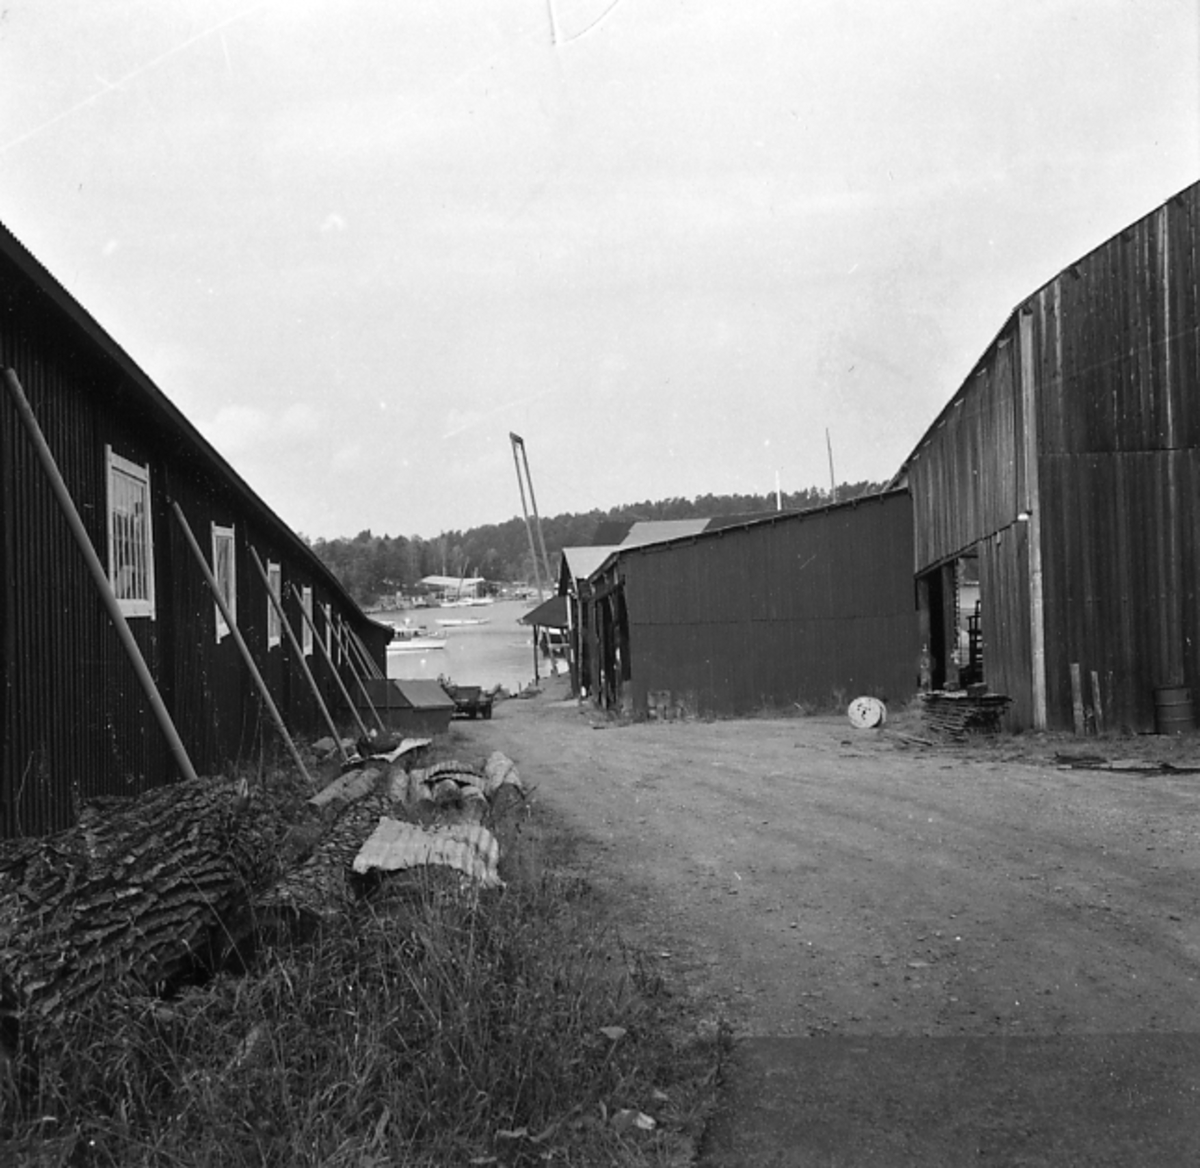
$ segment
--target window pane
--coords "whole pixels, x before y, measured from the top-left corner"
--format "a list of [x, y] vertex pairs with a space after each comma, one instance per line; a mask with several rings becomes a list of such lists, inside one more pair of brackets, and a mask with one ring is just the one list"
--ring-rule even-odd
[[149, 508], [149, 470], [119, 458], [109, 450], [109, 493], [110, 577], [115, 594], [127, 615], [154, 615], [152, 542]]
[[[232, 617], [236, 622], [236, 578], [234, 554], [235, 542], [235, 530], [231, 527], [220, 527], [213, 524], [212, 533], [213, 557], [213, 573], [222, 597]], [[216, 638], [220, 642], [230, 631], [229, 626], [220, 610], [220, 606], [214, 603]]]
[[[282, 627], [279, 613], [274, 603], [268, 598], [267, 628], [268, 632], [268, 646], [280, 645], [282, 639]], [[267, 570], [269, 587], [272, 594], [279, 600], [282, 596], [282, 576], [280, 564], [268, 562]]]
[[301, 637], [302, 652], [306, 655], [312, 655], [314, 644], [312, 628], [312, 621], [314, 609], [312, 588], [306, 585], [302, 590], [301, 600], [303, 609], [308, 618], [301, 617], [302, 630]]

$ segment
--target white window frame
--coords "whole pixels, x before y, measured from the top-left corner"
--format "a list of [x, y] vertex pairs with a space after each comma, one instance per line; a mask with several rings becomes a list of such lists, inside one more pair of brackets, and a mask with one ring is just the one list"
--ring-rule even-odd
[[[235, 623], [237, 619], [236, 558], [236, 531], [234, 526], [222, 526], [214, 522], [211, 526], [212, 554], [212, 572], [222, 590], [222, 597]], [[214, 601], [215, 624], [215, 639], [219, 644], [231, 631], [218, 605]], [[219, 544], [228, 542], [228, 576], [222, 580], [218, 550]]]
[[[281, 616], [275, 604], [267, 597], [267, 649], [275, 648], [281, 646], [283, 637]], [[269, 589], [282, 604], [282, 566], [277, 562], [268, 560], [266, 567]]]
[[[106, 514], [108, 545], [108, 577], [122, 613], [127, 617], [147, 617], [153, 620], [156, 616], [153, 529], [149, 464], [140, 465], [115, 454], [111, 446], [106, 444]], [[118, 514], [118, 509], [129, 496], [131, 489], [135, 496], [140, 492], [144, 521], [141, 532], [137, 530], [137, 520], [124, 509]], [[121, 595], [130, 588], [124, 579], [131, 570], [135, 586], [140, 581], [139, 595]], [[140, 558], [135, 544], [141, 542]], [[130, 558], [136, 561], [131, 565], [125, 561]]]
[[307, 619], [302, 618], [302, 631], [301, 640], [302, 652], [304, 656], [312, 656], [314, 648], [313, 628], [314, 610], [314, 603], [313, 590], [311, 586], [303, 586], [301, 592], [301, 606]]

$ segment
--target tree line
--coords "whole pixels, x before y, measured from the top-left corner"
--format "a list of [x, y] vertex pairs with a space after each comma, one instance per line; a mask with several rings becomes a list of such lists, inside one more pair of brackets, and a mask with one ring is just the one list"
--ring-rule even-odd
[[[432, 575], [482, 577], [496, 588], [508, 582], [530, 583], [536, 578], [524, 519], [515, 517], [502, 523], [444, 532], [436, 537], [375, 535], [368, 529], [350, 537], [310, 540], [313, 550], [360, 605], [372, 606], [399, 593], [418, 595], [421, 578]], [[762, 515], [776, 510], [776, 495], [764, 494], [701, 495], [691, 499], [677, 497], [579, 513], [566, 513], [542, 518], [542, 533], [553, 570], [557, 570], [558, 555], [564, 547], [591, 545], [609, 524], [615, 529], [639, 520], [670, 520]], [[812, 486], [799, 492], [783, 492], [780, 500], [785, 511], [805, 510], [829, 504], [831, 493]], [[865, 481], [838, 486], [840, 501], [883, 490], [883, 484]]]

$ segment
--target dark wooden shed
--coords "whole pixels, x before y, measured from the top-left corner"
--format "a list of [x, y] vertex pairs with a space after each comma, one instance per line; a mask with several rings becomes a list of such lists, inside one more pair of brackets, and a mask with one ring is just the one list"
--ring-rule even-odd
[[[259, 554], [328, 705], [339, 696], [332, 670], [300, 614], [307, 608], [338, 669], [349, 675], [343, 646], [352, 633], [381, 670], [390, 631], [367, 618], [311, 550], [246, 484], [141, 370], [8, 231], [0, 227], [0, 368], [12, 370], [33, 412], [151, 675], [196, 771], [208, 774], [255, 755], [272, 733], [261, 699], [218, 610], [171, 505], [178, 504], [234, 608], [235, 619], [289, 729], [322, 732], [319, 707], [271, 605], [251, 552]], [[178, 766], [159, 729], [9, 391], [0, 394], [0, 836], [44, 833], [70, 824], [80, 803], [96, 796], [133, 795], [178, 776]]]
[[373, 706], [388, 730], [407, 735], [434, 735], [446, 733], [456, 708], [455, 702], [437, 680], [378, 678], [364, 680], [364, 688], [356, 700], [365, 721], [370, 717], [370, 706]]
[[1184, 190], [1054, 277], [1019, 306], [905, 463], [896, 480], [912, 490], [922, 631], [934, 660], [934, 684], [957, 684], [963, 672], [1012, 697], [1011, 718], [1015, 726], [1069, 728], [1079, 724], [1153, 731], [1162, 692], [1200, 685], [1200, 539], [1196, 530], [1200, 474], [1200, 183]]
[[857, 695], [873, 695], [895, 703], [910, 699], [917, 687], [919, 645], [912, 579], [912, 514], [908, 493], [901, 490], [803, 512], [783, 513], [646, 546], [615, 547], [578, 593], [578, 622], [586, 643], [584, 687], [599, 705], [635, 713], [741, 715], [765, 709], [840, 706]]

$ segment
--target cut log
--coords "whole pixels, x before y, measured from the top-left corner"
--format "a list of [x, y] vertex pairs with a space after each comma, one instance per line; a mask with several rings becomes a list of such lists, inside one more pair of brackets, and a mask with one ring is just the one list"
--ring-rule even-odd
[[269, 800], [252, 800], [235, 781], [200, 778], [153, 790], [137, 799], [86, 807], [75, 827], [45, 838], [0, 843], [0, 1009], [26, 1026], [42, 1020], [61, 1021], [105, 983], [132, 982], [151, 991], [176, 978], [210, 950], [214, 934], [252, 890], [276, 877], [284, 824]]
[[14, 1022], [25, 1046], [45, 1023], [62, 1024], [95, 1000], [98, 990], [119, 987], [154, 995], [199, 969], [204, 972], [226, 967], [232, 955], [246, 962], [259, 942], [343, 911], [356, 894], [352, 865], [356, 854], [384, 817], [445, 824], [486, 822], [498, 835], [502, 855], [519, 830], [520, 780], [510, 762], [500, 759], [504, 779], [484, 804], [482, 769], [450, 762], [407, 774], [400, 763], [341, 776], [317, 796], [287, 777], [261, 786], [252, 795], [234, 780], [202, 778], [155, 789], [134, 800], [108, 800], [86, 806], [76, 826], [50, 837], [0, 842], [0, 1047], [13, 1048]]

